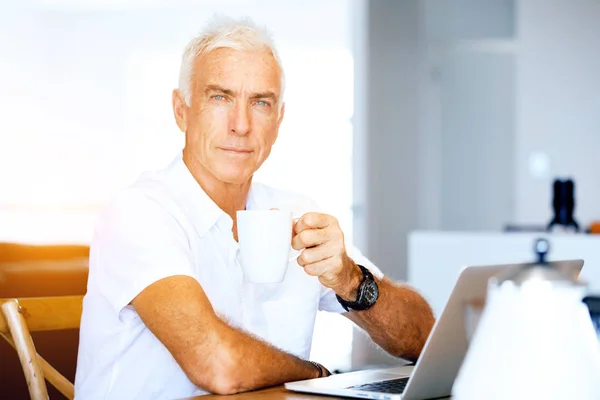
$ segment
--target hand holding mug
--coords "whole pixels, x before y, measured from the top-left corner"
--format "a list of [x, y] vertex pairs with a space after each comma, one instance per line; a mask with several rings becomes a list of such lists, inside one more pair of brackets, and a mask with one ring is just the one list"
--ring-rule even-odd
[[302, 250], [297, 260], [299, 265], [310, 275], [317, 276], [324, 286], [332, 289], [343, 298], [352, 299], [354, 290], [358, 287], [362, 274], [358, 266], [347, 256], [343, 233], [336, 218], [330, 215], [312, 212], [304, 215], [295, 222], [293, 228], [292, 247], [296, 250]]

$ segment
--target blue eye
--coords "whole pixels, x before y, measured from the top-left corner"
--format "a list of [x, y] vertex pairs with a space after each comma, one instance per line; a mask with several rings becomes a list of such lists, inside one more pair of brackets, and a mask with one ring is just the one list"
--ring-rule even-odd
[[225, 97], [222, 95], [215, 95], [211, 97], [214, 98], [212, 99], [219, 101], [225, 100]]
[[269, 104], [265, 101], [260, 100], [256, 102], [258, 103], [257, 104], [262, 107], [267, 107]]

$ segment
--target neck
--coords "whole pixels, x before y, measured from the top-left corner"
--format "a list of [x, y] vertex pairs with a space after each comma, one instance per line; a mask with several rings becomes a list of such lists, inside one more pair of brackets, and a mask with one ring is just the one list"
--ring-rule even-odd
[[183, 156], [183, 160], [189, 170], [194, 178], [206, 193], [217, 205], [220, 208], [231, 217], [234, 222], [234, 234], [237, 220], [236, 215], [236, 211], [245, 209], [251, 182], [251, 178], [246, 182], [239, 184], [228, 183], [220, 181], [211, 173], [188, 151], [184, 148]]

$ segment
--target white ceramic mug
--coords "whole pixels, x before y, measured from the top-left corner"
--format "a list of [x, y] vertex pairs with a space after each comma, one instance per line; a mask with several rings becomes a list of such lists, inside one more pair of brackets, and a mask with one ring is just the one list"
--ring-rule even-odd
[[237, 211], [237, 225], [241, 264], [245, 281], [252, 283], [275, 283], [282, 282], [285, 277], [288, 265], [292, 256], [291, 248], [292, 226], [293, 217], [291, 211], [275, 210], [245, 210]]

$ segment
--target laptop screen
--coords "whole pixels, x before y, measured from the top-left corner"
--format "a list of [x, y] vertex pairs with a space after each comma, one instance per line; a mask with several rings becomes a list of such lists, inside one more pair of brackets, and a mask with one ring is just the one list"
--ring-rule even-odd
[[600, 341], [600, 296], [588, 296], [583, 299], [584, 303], [588, 306], [590, 313], [591, 318], [597, 333], [599, 339]]

